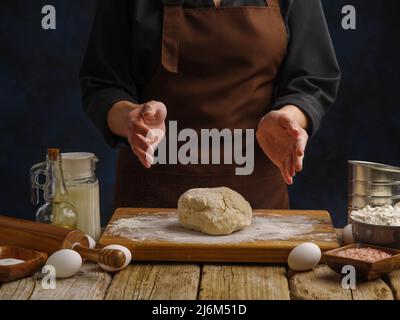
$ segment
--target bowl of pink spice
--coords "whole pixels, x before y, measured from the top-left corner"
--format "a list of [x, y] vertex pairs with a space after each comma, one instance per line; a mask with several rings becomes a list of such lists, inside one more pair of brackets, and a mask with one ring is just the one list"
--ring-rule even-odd
[[357, 278], [371, 280], [379, 278], [400, 268], [400, 250], [382, 247], [366, 244], [354, 244], [327, 252], [324, 255], [324, 259], [327, 265], [334, 271], [339, 274], [342, 274], [343, 266], [353, 266], [355, 269]]

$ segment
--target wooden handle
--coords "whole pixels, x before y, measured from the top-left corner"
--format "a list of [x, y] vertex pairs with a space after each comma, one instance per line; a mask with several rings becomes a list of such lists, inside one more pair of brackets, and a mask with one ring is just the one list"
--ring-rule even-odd
[[77, 251], [81, 256], [81, 257], [93, 262], [96, 262], [112, 268], [119, 269], [123, 267], [126, 261], [125, 255], [122, 251], [113, 249], [92, 249], [80, 246], [80, 245], [73, 246], [73, 250]]

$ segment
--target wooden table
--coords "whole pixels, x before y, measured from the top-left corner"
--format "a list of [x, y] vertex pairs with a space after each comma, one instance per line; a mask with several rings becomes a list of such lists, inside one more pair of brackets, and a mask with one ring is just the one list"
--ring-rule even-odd
[[357, 282], [357, 290], [344, 290], [341, 285], [341, 278], [324, 265], [319, 266], [312, 271], [304, 273], [292, 273], [284, 266], [254, 265], [182, 264], [136, 263], [114, 276], [101, 270], [96, 264], [87, 263], [82, 268], [80, 272], [71, 279], [57, 280], [57, 288], [53, 290], [46, 290], [42, 288], [40, 279], [28, 278], [14, 282], [0, 285], [0, 300], [18, 299], [27, 300], [55, 299], [60, 300], [159, 300], [181, 299], [186, 300], [236, 300], [240, 299], [249, 300], [286, 300], [290, 299], [323, 300], [400, 300], [400, 271], [396, 271], [385, 278], [369, 282]]

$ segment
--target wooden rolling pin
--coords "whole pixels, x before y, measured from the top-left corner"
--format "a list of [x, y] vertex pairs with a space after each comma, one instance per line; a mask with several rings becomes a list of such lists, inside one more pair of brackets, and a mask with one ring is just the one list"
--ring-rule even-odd
[[40, 223], [3, 216], [0, 216], [0, 246], [11, 246], [29, 249], [44, 252], [50, 255], [59, 250], [64, 249], [72, 249], [78, 252], [82, 258], [104, 265], [113, 269], [120, 269], [124, 267], [127, 258], [123, 252], [119, 250], [109, 249], [90, 249], [88, 240], [85, 234], [78, 230], [63, 228], [53, 225]]

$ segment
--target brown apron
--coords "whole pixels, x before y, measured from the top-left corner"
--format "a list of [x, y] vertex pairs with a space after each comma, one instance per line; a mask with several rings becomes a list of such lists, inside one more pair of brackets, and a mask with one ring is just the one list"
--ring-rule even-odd
[[[177, 121], [178, 129], [191, 128], [200, 133], [200, 129], [256, 129], [260, 120], [270, 109], [273, 97], [274, 83], [287, 49], [287, 36], [284, 22], [280, 10], [278, 0], [266, 0], [267, 6], [257, 7], [183, 8], [181, 0], [164, 0], [164, 18], [161, 63], [149, 82], [140, 90], [141, 102], [153, 100], [164, 102], [168, 110], [168, 121]], [[253, 208], [287, 209], [289, 204], [287, 187], [281, 176], [279, 169], [267, 158], [255, 140], [254, 146], [255, 162], [253, 174], [246, 176], [235, 175], [236, 165], [223, 164], [217, 165], [176, 164], [156, 165], [146, 170], [128, 147], [121, 150], [117, 161], [116, 200], [116, 207], [160, 207], [171, 208], [176, 207], [179, 196], [188, 189], [202, 187], [229, 187], [241, 193], [251, 204]]]

